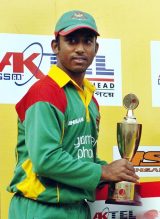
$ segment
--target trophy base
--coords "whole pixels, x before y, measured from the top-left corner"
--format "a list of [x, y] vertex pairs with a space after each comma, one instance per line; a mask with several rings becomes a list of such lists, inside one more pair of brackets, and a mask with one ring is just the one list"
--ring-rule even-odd
[[130, 182], [123, 181], [121, 182], [109, 184], [109, 197], [106, 201], [105, 203], [111, 204], [115, 204], [128, 205], [140, 206], [142, 205], [140, 200], [139, 189], [140, 189], [139, 184], [132, 183]]

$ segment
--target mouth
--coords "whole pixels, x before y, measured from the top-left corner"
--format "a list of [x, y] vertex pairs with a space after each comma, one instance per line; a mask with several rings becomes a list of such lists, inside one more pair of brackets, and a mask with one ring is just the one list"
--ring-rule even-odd
[[73, 62], [74, 60], [75, 62], [80, 64], [86, 62], [87, 60], [87, 58], [83, 56], [76, 56], [72, 58]]

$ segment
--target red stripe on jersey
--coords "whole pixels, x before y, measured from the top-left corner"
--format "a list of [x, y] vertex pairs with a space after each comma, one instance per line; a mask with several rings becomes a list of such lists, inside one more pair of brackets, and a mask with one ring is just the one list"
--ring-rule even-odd
[[59, 85], [52, 79], [48, 76], [45, 76], [44, 78], [38, 81], [33, 85], [22, 99], [18, 102], [16, 106], [16, 110], [21, 121], [22, 122], [24, 121], [25, 117], [25, 113], [28, 108], [37, 102], [41, 101], [46, 102], [47, 102], [53, 105], [57, 108], [63, 113], [65, 112], [67, 104], [67, 101], [65, 93], [63, 89], [59, 87]]
[[92, 98], [98, 109], [99, 112], [99, 105], [95, 97], [93, 96]]

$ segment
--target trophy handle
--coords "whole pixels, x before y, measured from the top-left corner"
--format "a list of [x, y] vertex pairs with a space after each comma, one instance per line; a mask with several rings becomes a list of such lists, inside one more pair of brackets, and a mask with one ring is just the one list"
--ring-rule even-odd
[[138, 148], [141, 136], [142, 126], [142, 124], [132, 123], [117, 123], [117, 141], [118, 147], [121, 157], [126, 159], [130, 161], [131, 161], [135, 154]]

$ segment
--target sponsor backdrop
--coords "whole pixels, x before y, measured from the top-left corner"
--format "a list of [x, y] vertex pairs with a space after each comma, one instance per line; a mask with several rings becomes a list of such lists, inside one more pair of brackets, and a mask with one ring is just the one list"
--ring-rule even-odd
[[159, 10], [160, 4], [159, 0], [137, 0], [133, 1], [129, 0], [96, 0], [86, 5], [86, 0], [81, 0], [78, 2], [70, 0], [47, 0], [43, 1], [31, 0], [25, 1], [21, 0], [8, 1], [0, 0], [0, 105], [0, 177], [1, 219], [7, 219], [7, 214], [9, 201], [12, 196], [6, 192], [6, 188], [12, 175], [13, 167], [15, 165], [14, 152], [17, 134], [17, 118], [14, 107], [16, 102], [23, 96], [32, 84], [46, 74], [51, 64], [56, 63], [56, 56], [51, 52], [50, 43], [53, 37], [54, 26], [58, 17], [65, 11], [73, 9], [78, 9], [86, 11], [93, 14], [97, 22], [101, 36], [98, 40], [100, 45], [100, 49], [92, 64], [87, 71], [86, 76], [90, 81], [94, 83], [97, 89], [95, 95], [100, 105], [101, 115], [101, 121], [98, 152], [100, 157], [110, 162], [119, 157], [116, 145], [116, 123], [121, 122], [126, 113], [126, 111], [122, 105], [122, 101], [124, 96], [129, 93], [133, 93], [137, 95], [140, 102], [139, 106], [135, 111], [138, 122], [143, 124], [142, 136], [139, 149], [133, 161], [137, 172], [140, 176], [142, 182], [147, 181], [160, 181], [160, 128], [159, 124], [160, 118], [160, 36], [159, 22], [160, 18]]

